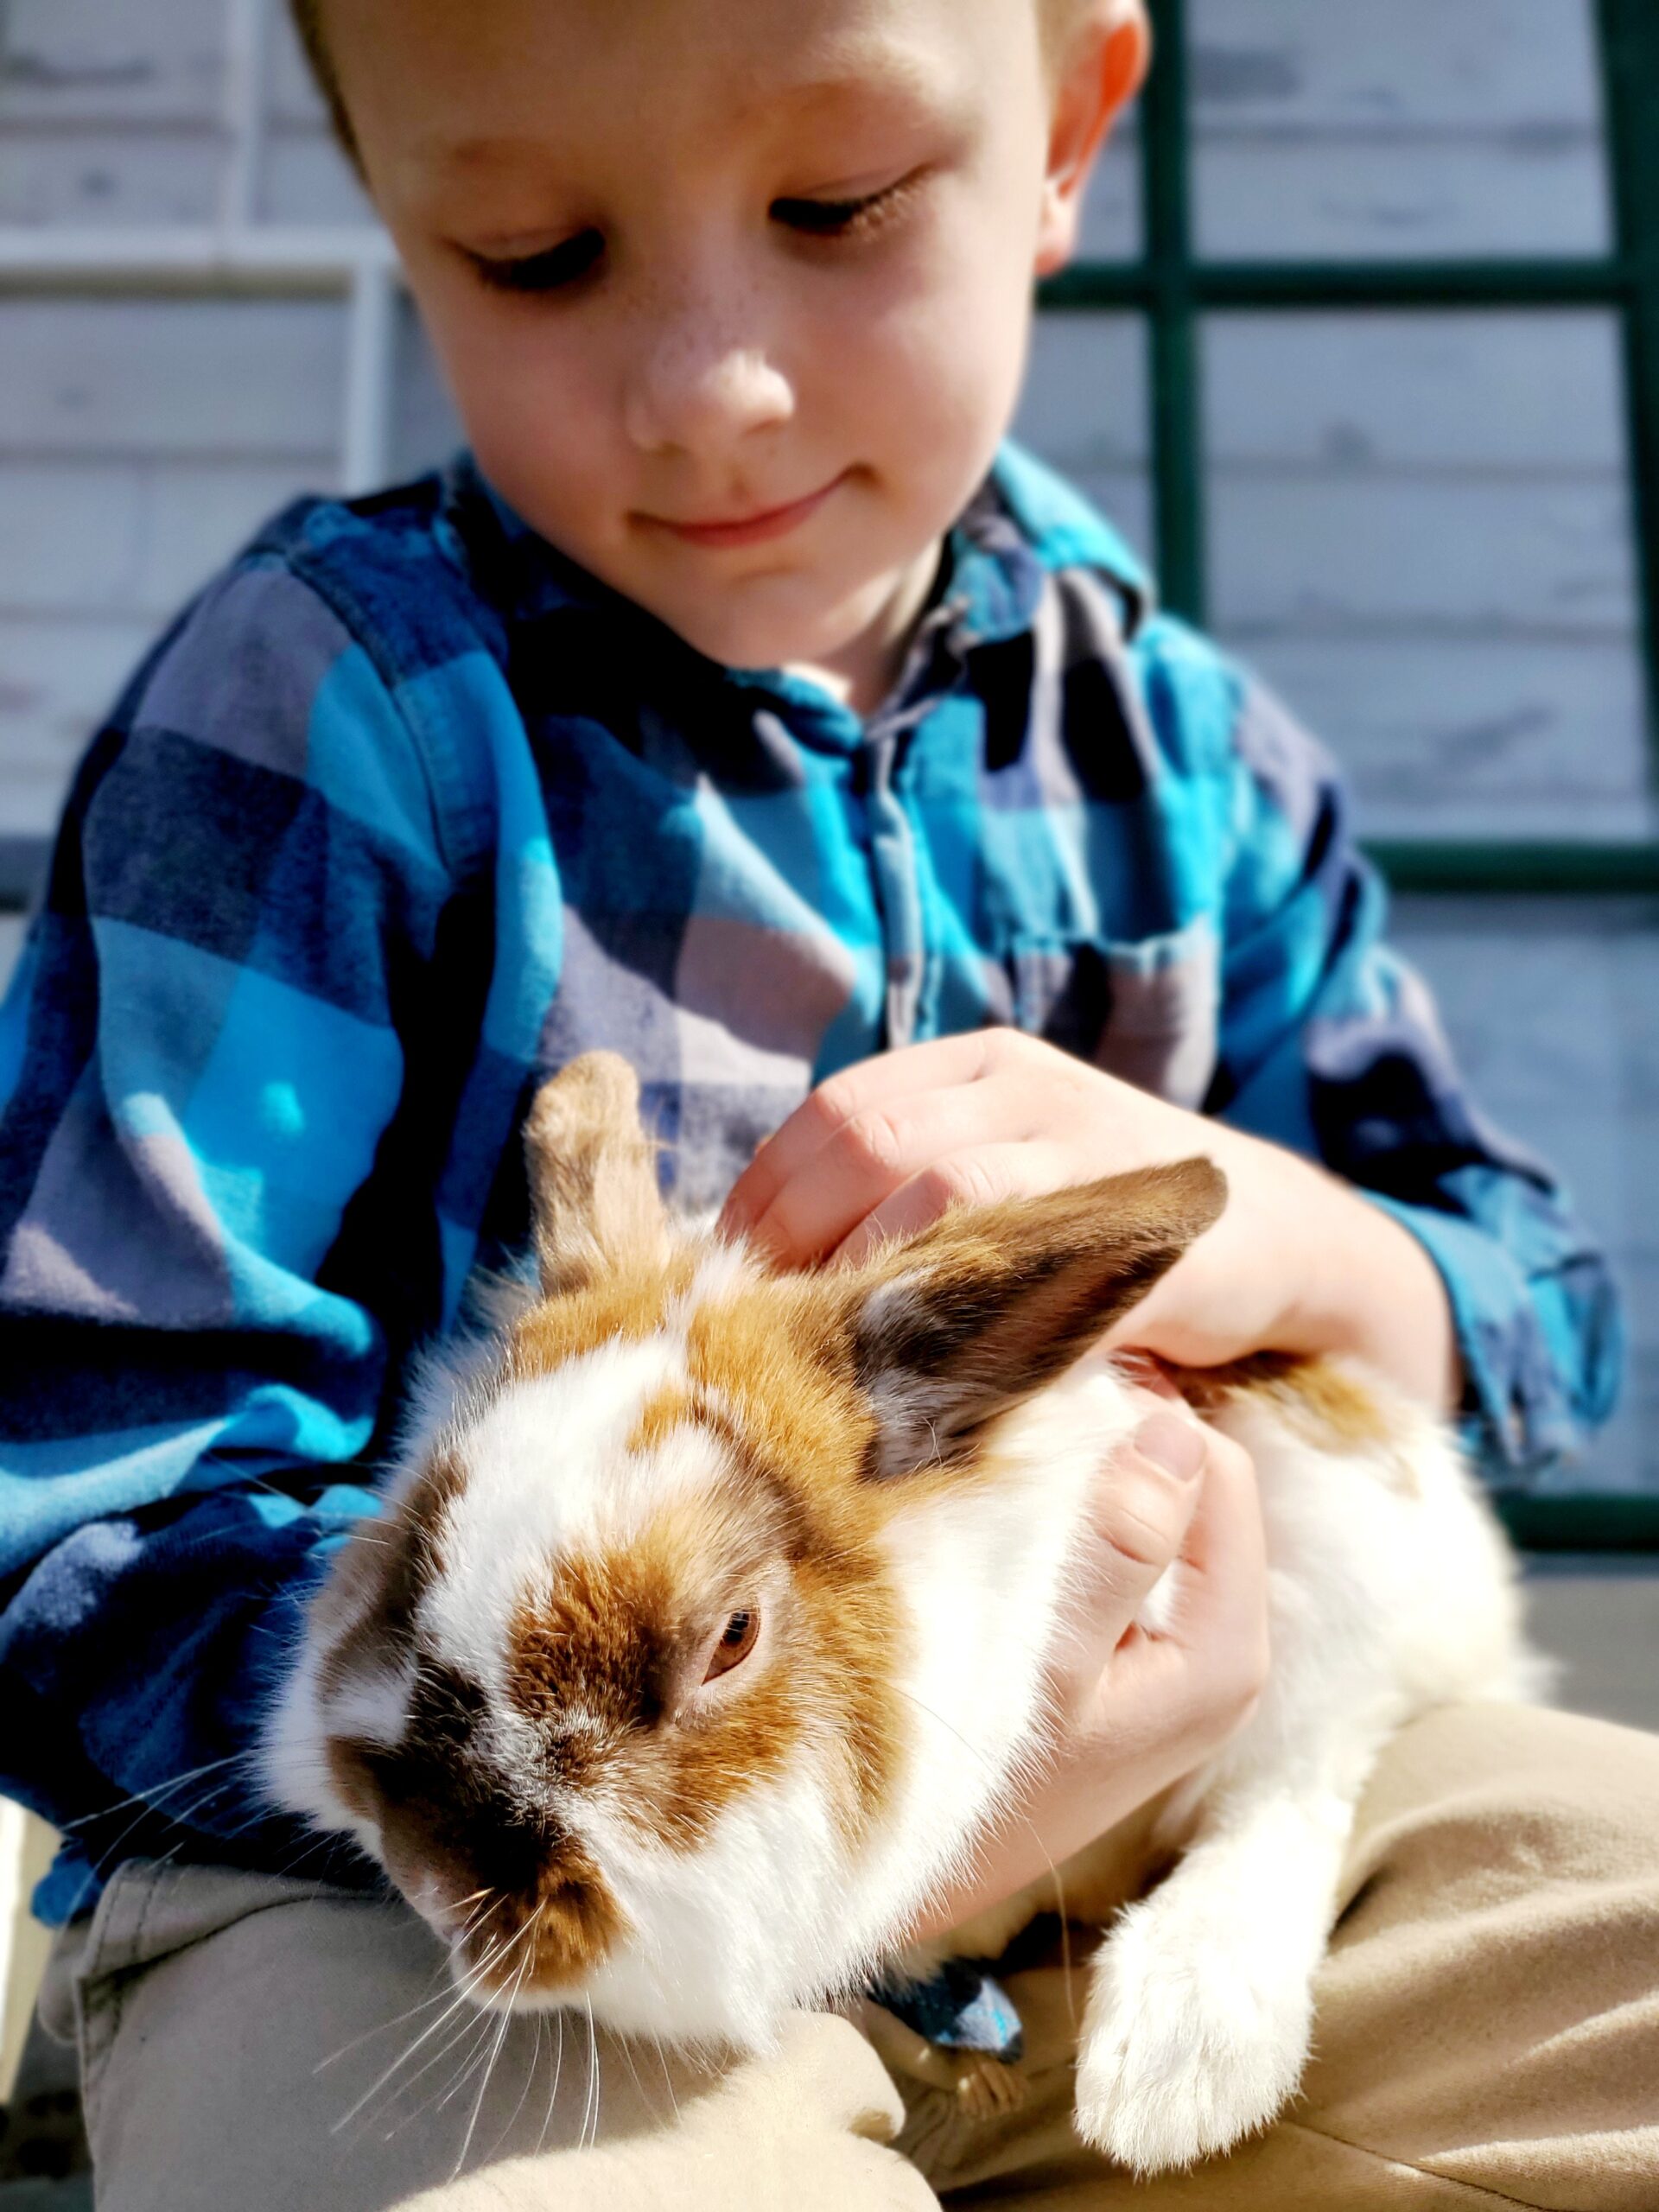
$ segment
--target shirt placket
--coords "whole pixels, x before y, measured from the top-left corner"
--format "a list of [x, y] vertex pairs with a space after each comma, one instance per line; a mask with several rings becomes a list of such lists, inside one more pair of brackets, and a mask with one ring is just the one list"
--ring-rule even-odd
[[906, 764], [912, 738], [938, 699], [961, 679], [965, 644], [963, 627], [967, 603], [955, 593], [932, 609], [911, 645], [906, 664], [886, 708], [870, 721], [865, 740], [872, 865], [886, 950], [884, 1046], [893, 1050], [916, 1041], [930, 950], [915, 823], [904, 793]]
[[925, 973], [926, 951], [914, 831], [897, 785], [900, 753], [909, 730], [903, 727], [875, 733], [869, 741], [869, 817], [873, 866], [886, 950], [884, 1044], [890, 1050], [913, 1042]]

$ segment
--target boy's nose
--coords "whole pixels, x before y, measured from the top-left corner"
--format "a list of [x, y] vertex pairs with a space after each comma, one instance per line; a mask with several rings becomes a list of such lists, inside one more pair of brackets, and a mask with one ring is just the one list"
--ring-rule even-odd
[[625, 428], [630, 442], [642, 452], [720, 453], [754, 432], [787, 423], [795, 410], [791, 383], [762, 348], [709, 321], [683, 318], [649, 334], [634, 361], [625, 398]]

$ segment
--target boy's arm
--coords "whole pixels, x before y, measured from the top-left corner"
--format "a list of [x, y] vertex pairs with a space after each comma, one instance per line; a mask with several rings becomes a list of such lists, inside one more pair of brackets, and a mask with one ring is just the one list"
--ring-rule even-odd
[[[0, 1675], [10, 1723], [0, 1739], [0, 1784], [59, 1825], [78, 1821], [83, 1861], [177, 1841], [146, 1803], [213, 1836], [219, 1856], [271, 1858], [247, 1754], [262, 1697], [298, 1629], [297, 1599], [320, 1560], [372, 1501], [356, 1463], [380, 1444], [403, 1357], [444, 1316], [444, 1247], [461, 1241], [442, 1219], [435, 1191], [487, 983], [488, 944], [466, 926], [418, 750], [391, 692], [337, 617], [284, 566], [253, 559], [211, 589], [157, 653], [83, 764], [57, 844], [49, 890], [0, 1021]], [[61, 1916], [88, 1885], [61, 1866], [47, 1896]]]
[[1208, 645], [1173, 621], [1157, 620], [1136, 638], [1138, 672], [1162, 768], [1147, 794], [1145, 873], [1172, 880], [1187, 945], [1179, 1040], [1215, 1049], [1205, 1117], [1017, 1032], [989, 1030], [916, 1042], [830, 1076], [762, 1147], [729, 1195], [723, 1219], [785, 1265], [862, 1258], [880, 1238], [916, 1232], [950, 1205], [1047, 1192], [1206, 1154], [1226, 1172], [1230, 1198], [1220, 1218], [1117, 1326], [1114, 1338], [1187, 1366], [1220, 1363], [1258, 1350], [1357, 1353], [1425, 1403], [1464, 1413], [1469, 1442], [1498, 1480], [1526, 1473], [1567, 1449], [1608, 1410], [1618, 1374], [1618, 1317], [1605, 1267], [1546, 1168], [1484, 1122], [1465, 1097], [1425, 989], [1382, 940], [1382, 889], [1347, 838], [1339, 780], [1319, 749]]
[[[1448, 1302], [1461, 1367], [1465, 1439], [1495, 1479], [1512, 1481], [1573, 1450], [1611, 1408], [1622, 1353], [1618, 1308], [1605, 1261], [1548, 1166], [1491, 1123], [1470, 1098], [1424, 983], [1383, 938], [1387, 896], [1348, 834], [1344, 790], [1332, 762], [1266, 692], [1174, 624], [1158, 623], [1146, 650], [1155, 664], [1147, 691], [1153, 707], [1206, 715], [1217, 685], [1230, 694], [1231, 721], [1218, 1068], [1205, 1107], [1231, 1124], [1318, 1159], [1408, 1231], [1433, 1263]], [[1373, 1304], [1408, 1294], [1410, 1257], [1367, 1233], [1342, 1264], [1376, 1267]]]

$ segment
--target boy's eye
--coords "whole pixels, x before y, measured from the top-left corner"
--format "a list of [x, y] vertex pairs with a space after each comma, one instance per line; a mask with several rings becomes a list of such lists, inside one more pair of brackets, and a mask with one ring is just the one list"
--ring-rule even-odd
[[519, 257], [497, 258], [469, 251], [468, 257], [482, 280], [492, 288], [508, 292], [544, 293], [571, 284], [592, 270], [604, 251], [604, 240], [598, 230], [588, 229], [544, 251]]
[[807, 198], [784, 198], [772, 201], [770, 212], [773, 219], [793, 230], [811, 237], [842, 238], [874, 232], [885, 219], [896, 213], [918, 180], [908, 175], [891, 186], [858, 198], [832, 200]]

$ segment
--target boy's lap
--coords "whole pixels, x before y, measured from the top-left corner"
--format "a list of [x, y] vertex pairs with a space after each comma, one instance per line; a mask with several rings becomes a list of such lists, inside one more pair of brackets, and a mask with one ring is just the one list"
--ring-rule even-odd
[[[798, 2212], [845, 2212], [852, 2205], [924, 2212], [937, 2202], [912, 2169], [880, 2145], [902, 2121], [902, 2107], [875, 2056], [844, 2020], [798, 2015], [774, 2059], [720, 2079], [649, 2046], [589, 2040], [587, 2020], [481, 2014], [456, 2003], [438, 1944], [402, 1906], [303, 1884], [222, 1871], [133, 1866], [120, 1871], [88, 1930], [74, 1932], [55, 1955], [43, 2005], [55, 2031], [77, 2031], [100, 2212], [524, 2212], [573, 2194], [587, 2211], [721, 2212], [728, 2204], [771, 2202], [787, 2175]], [[578, 2165], [547, 2176], [547, 2153], [586, 2143]]]
[[[650, 2202], [669, 2212], [766, 2201], [787, 2180], [791, 2212], [931, 2202], [920, 2175], [959, 2202], [1162, 2208], [1509, 2202], [1613, 2212], [1659, 2202], [1659, 1739], [1554, 1714], [1469, 1707], [1428, 1717], [1395, 1740], [1368, 1793], [1347, 1867], [1343, 1913], [1320, 1980], [1316, 2056], [1290, 2120], [1231, 2158], [1147, 2186], [1109, 2169], [1071, 2137], [1069, 2059], [1073, 1998], [1057, 1968], [1014, 1978], [1033, 2056], [1033, 2093], [1020, 2112], [973, 2124], [921, 2094], [901, 2136], [920, 2174], [875, 2147], [899, 2110], [874, 2056], [842, 2021], [799, 2021], [777, 2067], [718, 2085], [650, 2048], [611, 2046], [598, 2077], [600, 2150], [556, 2179], [597, 2212]], [[302, 1885], [223, 1872], [130, 1867], [111, 1885], [93, 1924], [60, 1953], [49, 1995], [59, 2022], [78, 1968], [83, 2064], [102, 2212], [185, 2212], [234, 2202], [244, 2212], [380, 2212], [434, 2191], [428, 2212], [535, 2202], [536, 2160], [594, 2128], [587, 2022], [515, 2019], [486, 2070], [501, 2023], [457, 2009], [434, 1940], [402, 1909]], [[446, 2187], [469, 2133], [470, 2183]]]
[[1471, 1705], [1429, 1715], [1395, 1739], [1366, 1792], [1344, 1870], [1341, 1914], [1318, 1984], [1315, 2051], [1299, 2097], [1281, 2123], [1227, 2158], [1145, 2183], [1107, 2170], [1069, 2139], [1071, 2020], [1082, 1999], [1053, 1967], [1010, 1980], [1035, 2061], [1032, 2094], [1021, 2113], [969, 2126], [935, 2094], [916, 2100], [901, 2142], [951, 2206], [989, 2201], [1047, 2212], [1135, 2207], [1135, 2212], [1294, 2212], [1297, 2207], [1540, 2206], [1588, 2212], [1640, 2212], [1659, 2200], [1659, 1737], [1550, 1712]]

